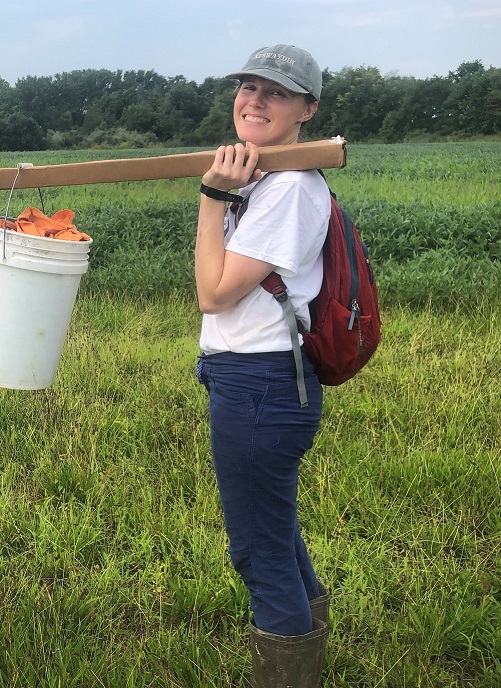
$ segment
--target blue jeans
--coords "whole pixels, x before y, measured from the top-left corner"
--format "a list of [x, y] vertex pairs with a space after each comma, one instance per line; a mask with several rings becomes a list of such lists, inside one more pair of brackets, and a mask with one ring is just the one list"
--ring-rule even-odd
[[303, 635], [313, 630], [309, 601], [319, 596], [318, 582], [299, 529], [297, 514], [297, 492], [299, 467], [302, 456], [312, 445], [320, 421], [322, 402], [322, 388], [307, 355], [303, 354], [305, 380], [309, 406], [301, 409], [296, 384], [296, 371], [292, 351], [261, 354], [224, 353], [200, 357], [199, 376], [209, 392], [212, 455], [229, 541], [229, 552], [233, 565], [249, 589], [254, 622], [259, 629], [281, 635]]

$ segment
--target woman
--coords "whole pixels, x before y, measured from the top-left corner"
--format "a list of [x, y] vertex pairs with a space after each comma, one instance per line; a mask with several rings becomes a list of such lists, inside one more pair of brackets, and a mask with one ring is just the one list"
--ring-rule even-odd
[[[309, 328], [309, 303], [318, 293], [322, 279], [322, 253], [330, 212], [329, 190], [317, 170], [282, 172], [264, 175], [256, 168], [259, 146], [296, 144], [301, 126], [316, 113], [322, 85], [321, 69], [308, 52], [290, 45], [275, 45], [255, 51], [241, 71], [227, 76], [240, 81], [234, 104], [234, 121], [240, 144], [218, 148], [212, 167], [202, 178], [195, 267], [199, 305], [204, 314], [201, 335], [200, 379], [209, 391], [212, 455], [223, 508], [232, 562], [250, 591], [253, 620], [250, 626], [254, 678], [257, 688], [318, 687], [325, 653], [329, 595], [317, 579], [299, 529], [296, 502], [299, 465], [303, 455], [312, 445], [321, 415], [322, 389], [309, 359], [302, 353], [308, 406], [300, 407], [290, 333], [280, 305], [260, 284], [273, 270], [283, 276], [297, 317]], [[248, 196], [246, 212], [239, 218], [238, 203]], [[239, 188], [238, 195], [228, 193]]]

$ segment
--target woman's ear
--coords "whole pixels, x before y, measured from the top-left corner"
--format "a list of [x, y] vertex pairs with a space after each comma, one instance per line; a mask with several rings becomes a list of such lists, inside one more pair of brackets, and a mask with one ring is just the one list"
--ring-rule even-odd
[[305, 110], [303, 116], [298, 120], [303, 123], [311, 119], [318, 109], [318, 101], [314, 100], [316, 101], [311, 102], [307, 102]]

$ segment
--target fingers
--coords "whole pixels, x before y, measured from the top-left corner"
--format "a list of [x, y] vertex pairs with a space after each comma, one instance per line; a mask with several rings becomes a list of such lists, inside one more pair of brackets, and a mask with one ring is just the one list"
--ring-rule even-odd
[[258, 146], [252, 143], [248, 142], [246, 144], [247, 159], [246, 164], [246, 169], [250, 172], [250, 176], [248, 178], [248, 183], [252, 182], [257, 181], [261, 178], [262, 174], [262, 170], [256, 167], [258, 161], [259, 155], [259, 151]]
[[238, 143], [234, 145], [227, 145], [224, 154], [223, 170], [226, 176], [230, 179], [235, 182], [234, 185], [240, 180], [245, 161], [245, 149], [242, 144]]
[[223, 190], [228, 190], [244, 186], [251, 181], [255, 180], [256, 165], [259, 156], [258, 148], [255, 144], [249, 143], [245, 147], [240, 142], [234, 145], [220, 146], [216, 151], [214, 161], [210, 170], [204, 175], [202, 180], [204, 184]]
[[247, 142], [245, 148], [242, 144], [237, 143], [234, 148], [234, 163], [235, 167], [242, 166], [242, 178], [244, 185], [261, 177], [261, 171], [256, 169], [259, 156], [259, 148], [253, 143]]
[[249, 180], [249, 183], [257, 181], [261, 178], [262, 174], [262, 170], [258, 168], [255, 168]]
[[259, 151], [257, 145], [248, 141], [246, 144], [247, 155], [248, 154], [246, 166], [252, 171], [255, 169], [258, 159], [259, 155]]
[[236, 144], [223, 147], [223, 167], [228, 174], [239, 174], [242, 169], [245, 165], [246, 159], [246, 150], [240, 142]]

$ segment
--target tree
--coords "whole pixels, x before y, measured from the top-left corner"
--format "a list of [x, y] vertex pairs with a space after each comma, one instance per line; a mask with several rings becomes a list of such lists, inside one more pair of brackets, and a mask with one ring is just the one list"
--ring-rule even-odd
[[194, 145], [218, 145], [236, 140], [236, 135], [233, 122], [233, 103], [235, 95], [233, 88], [228, 88], [214, 97], [214, 101], [211, 108], [196, 130], [193, 137]]
[[193, 145], [193, 133], [199, 124], [207, 113], [204, 100], [199, 94], [195, 82], [188, 82], [181, 77], [176, 83], [172, 85], [168, 93], [157, 106], [157, 118], [153, 130], [159, 140], [166, 141], [175, 140], [177, 144]]
[[128, 106], [124, 111], [120, 122], [130, 131], [135, 131], [145, 133], [149, 132], [156, 128], [157, 118], [156, 111], [148, 101], [144, 101]]
[[0, 116], [0, 150], [5, 151], [16, 151], [43, 150], [46, 145], [46, 138], [42, 129], [33, 118], [29, 117], [22, 113], [17, 111]]
[[14, 101], [14, 89], [10, 86], [8, 82], [0, 78], [0, 112], [8, 112], [12, 110], [12, 106]]
[[450, 93], [444, 105], [449, 111], [449, 131], [468, 135], [497, 133], [500, 129], [500, 121], [501, 83], [500, 70], [485, 70], [479, 60], [472, 63], [463, 63], [455, 72], [448, 74], [451, 85]]
[[485, 99], [484, 110], [485, 130], [491, 134], [497, 134], [501, 132], [501, 69], [490, 68], [488, 72], [490, 83], [490, 87]]
[[450, 92], [450, 84], [446, 78], [436, 76], [425, 80], [415, 80], [413, 87], [408, 93], [402, 104], [402, 109], [406, 114], [408, 123], [407, 128], [408, 132], [417, 131], [437, 134], [447, 129], [449, 114], [445, 104]]
[[336, 74], [324, 72], [325, 85], [323, 89], [319, 111], [308, 128], [309, 135], [321, 133], [328, 136], [340, 134], [345, 136], [349, 141], [359, 140], [376, 135], [380, 128], [388, 111], [391, 109], [393, 96], [387, 82], [377, 68], [362, 66], [354, 69], [346, 67]]
[[155, 94], [160, 97], [166, 94], [169, 89], [169, 81], [164, 77], [151, 70], [146, 71], [141, 70], [137, 71], [127, 71], [123, 74], [122, 83], [122, 88], [127, 91], [135, 94], [137, 101], [150, 100], [152, 95]]
[[[235, 140], [232, 118], [233, 81], [208, 76], [200, 86], [180, 75], [166, 78], [152, 70], [118, 71], [86, 69], [60, 73], [50, 77], [27, 77], [18, 80], [14, 88], [0, 78], [0, 118], [7, 128], [2, 145], [13, 147], [13, 140], [31, 142], [30, 148], [44, 147], [46, 136], [51, 145], [82, 145], [95, 130], [98, 141], [107, 137], [114, 142], [127, 136], [123, 130], [137, 133], [133, 141], [161, 141], [176, 145], [208, 145]], [[351, 142], [380, 138], [390, 142], [403, 140], [417, 132], [435, 136], [489, 134], [499, 133], [501, 126], [501, 69], [495, 68], [485, 69], [480, 60], [463, 63], [446, 77], [434, 77], [422, 80], [390, 74], [383, 76], [377, 68], [369, 66], [346, 67], [335, 73], [325, 69], [322, 74], [324, 86], [318, 112], [301, 130], [301, 139], [327, 138], [341, 133]], [[17, 113], [12, 119], [4, 119]]]
[[96, 129], [100, 129], [104, 121], [105, 116], [99, 103], [95, 103], [90, 106], [85, 115], [83, 120], [81, 129], [83, 134], [87, 135]]
[[19, 111], [23, 113], [37, 122], [43, 130], [55, 129], [57, 119], [60, 113], [54, 102], [54, 91], [52, 86], [53, 82], [52, 77], [38, 77], [28, 76], [17, 81], [15, 88], [15, 102]]
[[475, 74], [485, 71], [482, 61], [476, 60], [472, 62], [464, 62], [454, 71], [450, 71], [448, 75], [448, 79], [453, 83], [457, 83], [466, 78], [468, 78]]

